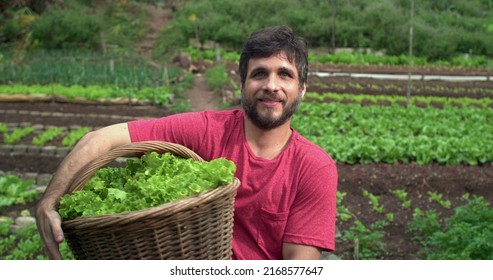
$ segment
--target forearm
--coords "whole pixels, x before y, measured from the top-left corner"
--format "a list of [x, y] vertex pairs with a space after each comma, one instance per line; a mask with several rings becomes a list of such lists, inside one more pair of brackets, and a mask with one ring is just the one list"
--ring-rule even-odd
[[56, 210], [60, 197], [64, 195], [68, 190], [72, 181], [77, 174], [77, 172], [87, 164], [108, 151], [120, 145], [131, 143], [126, 124], [119, 124], [107, 127], [89, 133], [84, 136], [60, 164], [41, 200], [40, 204]]
[[291, 243], [283, 243], [283, 259], [288, 260], [319, 260], [321, 256], [321, 250], [318, 248], [311, 246], [297, 244]]

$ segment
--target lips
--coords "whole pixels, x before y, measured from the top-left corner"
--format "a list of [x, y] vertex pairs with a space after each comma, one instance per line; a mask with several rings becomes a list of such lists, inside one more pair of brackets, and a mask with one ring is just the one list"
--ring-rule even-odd
[[274, 107], [278, 106], [282, 104], [282, 101], [277, 99], [259, 99], [259, 101], [263, 106], [268, 107]]

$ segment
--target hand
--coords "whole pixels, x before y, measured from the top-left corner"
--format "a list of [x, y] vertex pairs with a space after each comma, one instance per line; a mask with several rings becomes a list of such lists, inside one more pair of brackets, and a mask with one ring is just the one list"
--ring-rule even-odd
[[57, 211], [50, 207], [39, 205], [36, 210], [36, 219], [37, 227], [43, 243], [44, 248], [50, 259], [54, 259], [58, 260], [62, 258], [61, 254], [59, 250], [59, 243], [63, 242], [64, 238], [63, 233], [61, 226], [61, 218]]

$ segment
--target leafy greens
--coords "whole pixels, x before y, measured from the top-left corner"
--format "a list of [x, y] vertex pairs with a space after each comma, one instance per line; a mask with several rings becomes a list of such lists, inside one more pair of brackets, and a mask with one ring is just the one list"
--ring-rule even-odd
[[205, 162], [201, 162], [190, 159], [184, 159], [169, 153], [160, 154], [152, 152], [144, 155], [140, 158], [128, 160], [125, 167], [107, 167], [99, 169], [89, 180], [82, 190], [65, 195], [61, 198], [59, 212], [63, 219], [71, 219], [81, 216], [91, 216], [109, 214], [115, 214], [123, 212], [140, 210], [171, 202], [190, 196], [197, 195], [207, 190], [231, 183], [236, 169], [235, 163], [224, 158], [220, 158]]

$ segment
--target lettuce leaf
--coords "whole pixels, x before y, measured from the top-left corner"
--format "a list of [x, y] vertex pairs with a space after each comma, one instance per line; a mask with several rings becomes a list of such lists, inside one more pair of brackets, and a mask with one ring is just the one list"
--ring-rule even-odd
[[153, 152], [144, 155], [140, 158], [127, 161], [125, 167], [107, 167], [99, 169], [86, 184], [82, 190], [61, 197], [59, 212], [64, 219], [71, 219], [81, 216], [91, 216], [107, 214], [115, 214], [123, 212], [140, 210], [179, 200], [183, 198], [199, 194], [203, 192], [232, 182], [236, 168], [233, 162], [224, 158], [220, 158], [207, 162], [200, 162], [190, 159], [184, 159], [169, 153], [160, 154]]

